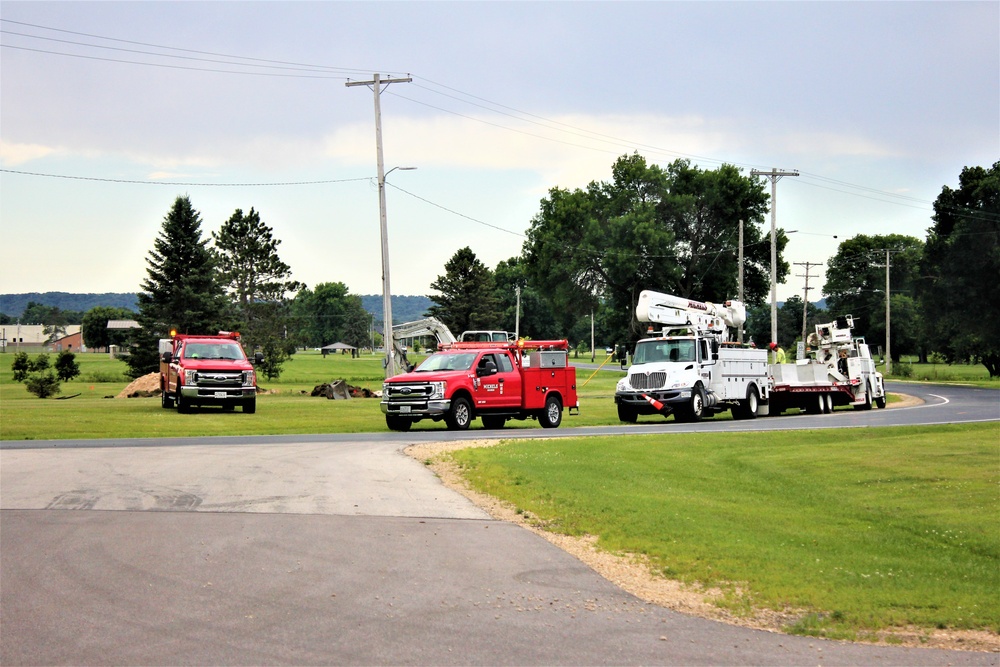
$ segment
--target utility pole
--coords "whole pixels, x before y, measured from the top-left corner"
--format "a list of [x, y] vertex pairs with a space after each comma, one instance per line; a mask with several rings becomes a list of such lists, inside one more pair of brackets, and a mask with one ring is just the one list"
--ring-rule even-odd
[[348, 87], [364, 85], [370, 87], [374, 92], [374, 100], [379, 198], [383, 289], [384, 327], [383, 342], [386, 356], [384, 362], [386, 378], [395, 375], [393, 324], [391, 308], [391, 298], [387, 230], [385, 192], [385, 176], [383, 158], [380, 103], [380, 94], [384, 84], [411, 82], [412, 77], [381, 79], [379, 74], [375, 73], [372, 80], [357, 82], [349, 81], [344, 84]]
[[797, 274], [797, 277], [805, 277], [805, 282], [803, 300], [804, 301], [803, 310], [802, 338], [803, 344], [805, 344], [807, 333], [807, 319], [808, 291], [813, 288], [809, 288], [809, 279], [817, 277], [809, 274], [810, 267], [815, 267], [822, 266], [823, 263], [799, 262], [794, 265], [805, 267], [805, 274]]
[[757, 170], [751, 170], [751, 176], [763, 176], [771, 180], [771, 304], [771, 342], [777, 342], [777, 318], [776, 295], [776, 264], [777, 260], [776, 241], [776, 183], [782, 176], [799, 176], [798, 170], [788, 171], [781, 171], [773, 167], [769, 172]]
[[900, 250], [894, 250], [886, 248], [875, 252], [884, 252], [886, 257], [885, 264], [885, 316], [886, 338], [885, 354], [886, 364], [885, 375], [887, 376], [891, 374], [892, 363], [891, 358], [890, 328], [890, 257], [892, 252], [900, 252]]
[[[738, 300], [741, 304], [744, 303], [744, 222], [741, 218], [739, 221], [739, 240], [738, 263]], [[738, 326], [738, 343], [742, 344], [744, 341], [744, 331], [745, 323]]]
[[515, 327], [515, 340], [518, 340], [520, 337], [519, 333], [520, 311], [520, 306], [521, 288], [520, 284], [515, 286], [516, 300]]

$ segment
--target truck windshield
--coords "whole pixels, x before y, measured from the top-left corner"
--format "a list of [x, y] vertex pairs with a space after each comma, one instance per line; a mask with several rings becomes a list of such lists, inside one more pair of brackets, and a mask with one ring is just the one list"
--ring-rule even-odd
[[476, 353], [463, 353], [457, 354], [439, 353], [435, 353], [419, 364], [414, 370], [414, 372], [426, 372], [456, 370], [470, 370], [474, 362], [477, 355]]
[[184, 357], [190, 359], [210, 359], [233, 360], [244, 360], [245, 357], [240, 346], [232, 343], [189, 343], [185, 345], [184, 353]]
[[691, 339], [683, 339], [679, 340], [660, 340], [642, 341], [637, 344], [632, 364], [638, 364], [664, 362], [692, 362], [696, 361], [695, 352], [695, 341]]

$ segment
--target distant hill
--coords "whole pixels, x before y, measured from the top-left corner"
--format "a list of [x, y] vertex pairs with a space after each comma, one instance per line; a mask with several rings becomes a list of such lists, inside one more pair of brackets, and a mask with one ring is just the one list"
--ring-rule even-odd
[[[423, 319], [427, 310], [434, 302], [426, 296], [413, 296], [393, 295], [391, 299], [393, 320], [395, 324]], [[362, 303], [365, 310], [373, 315], [376, 325], [380, 326], [383, 320], [383, 295], [361, 295]]]
[[[133, 293], [80, 293], [52, 292], [40, 293], [35, 292], [20, 294], [0, 294], [0, 312], [12, 318], [21, 317], [29, 302], [33, 302], [67, 311], [85, 312], [97, 306], [119, 307], [137, 312], [137, 295]], [[427, 296], [415, 296], [393, 295], [392, 300], [393, 319], [395, 323], [408, 322], [424, 318], [427, 310], [433, 303]], [[383, 315], [382, 295], [361, 295], [362, 304], [366, 311], [373, 315], [377, 323], [381, 322]]]
[[34, 292], [21, 294], [0, 294], [0, 312], [13, 318], [21, 317], [29, 302], [33, 302], [52, 307], [56, 307], [64, 311], [74, 311], [85, 312], [95, 307], [100, 306], [123, 308], [137, 312], [137, 295], [133, 293], [77, 293], [55, 292], [38, 293]]

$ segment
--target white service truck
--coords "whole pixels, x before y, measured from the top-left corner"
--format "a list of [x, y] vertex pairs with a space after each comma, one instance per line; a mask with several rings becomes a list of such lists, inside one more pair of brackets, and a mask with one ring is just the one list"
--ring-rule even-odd
[[730, 330], [742, 326], [746, 319], [745, 306], [736, 300], [717, 305], [648, 290], [641, 292], [635, 309], [638, 321], [650, 324], [650, 336], [638, 341], [628, 373], [616, 386], [615, 400], [621, 422], [634, 423], [640, 415], [674, 415], [677, 421], [697, 421], [730, 409], [735, 419], [751, 419], [795, 407], [818, 412], [830, 412], [837, 405], [852, 405], [861, 409], [885, 405], [884, 387], [864, 340], [851, 338], [850, 317], [817, 327], [809, 341], [817, 348], [811, 357], [788, 364], [768, 363], [768, 351], [730, 341]]

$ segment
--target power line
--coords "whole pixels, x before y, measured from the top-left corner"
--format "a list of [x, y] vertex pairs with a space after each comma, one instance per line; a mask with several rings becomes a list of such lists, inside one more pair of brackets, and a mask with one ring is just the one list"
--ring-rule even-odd
[[246, 183], [209, 183], [120, 179], [40, 173], [0, 168], [0, 172], [21, 175], [61, 179], [103, 182], [121, 184], [158, 185], [193, 187], [273, 187], [329, 184], [371, 180], [370, 177], [361, 177], [345, 179], [318, 180], [312, 181], [282, 182]]

